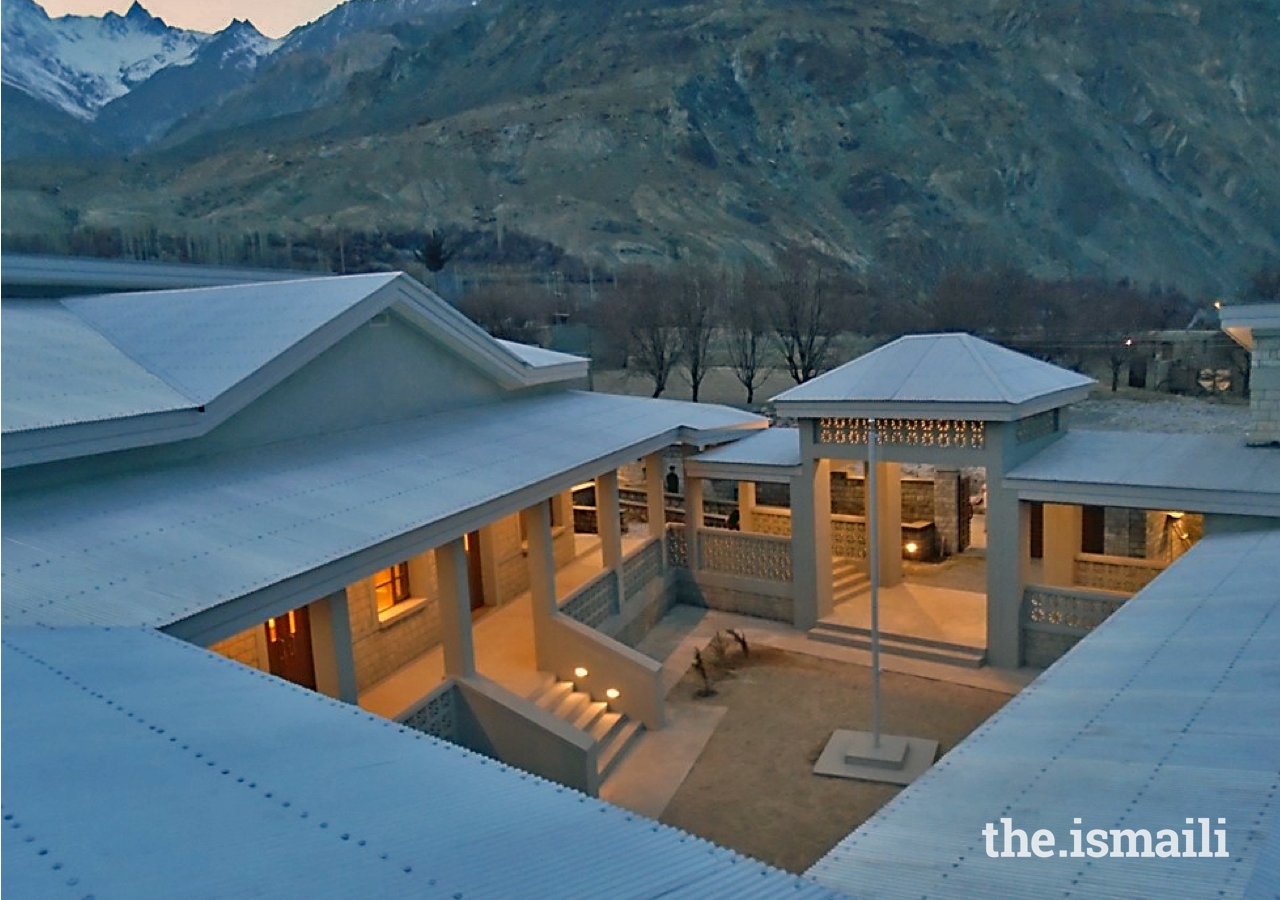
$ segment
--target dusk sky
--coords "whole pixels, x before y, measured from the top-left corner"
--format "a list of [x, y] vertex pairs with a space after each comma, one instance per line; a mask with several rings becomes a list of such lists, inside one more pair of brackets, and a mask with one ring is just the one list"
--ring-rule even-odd
[[[271, 37], [281, 37], [297, 25], [313, 20], [339, 5], [340, 0], [216, 0], [143, 0], [142, 4], [151, 14], [159, 17], [172, 26], [208, 32], [220, 31], [233, 19], [248, 19], [263, 33]], [[73, 15], [101, 15], [109, 11], [125, 14], [133, 0], [36, 0], [50, 16]]]

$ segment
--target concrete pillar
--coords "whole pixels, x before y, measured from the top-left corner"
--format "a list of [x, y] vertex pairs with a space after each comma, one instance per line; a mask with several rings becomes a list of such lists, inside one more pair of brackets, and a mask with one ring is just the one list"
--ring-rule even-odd
[[689, 567], [691, 571], [697, 571], [700, 567], [700, 551], [698, 545], [698, 533], [705, 527], [703, 503], [703, 479], [686, 475], [684, 488], [685, 528]]
[[665, 535], [665, 511], [663, 457], [661, 453], [653, 453], [646, 457], [644, 463], [646, 482], [646, 493], [649, 531], [650, 537], [661, 538]]
[[901, 583], [903, 579], [902, 550], [902, 508], [901, 463], [877, 462], [877, 490], [876, 505], [880, 546], [876, 548], [868, 547], [868, 552], [879, 552], [879, 574], [881, 587], [888, 588]]
[[1247, 444], [1263, 446], [1280, 442], [1280, 331], [1259, 329], [1255, 327], [1253, 331], [1254, 345], [1251, 356], [1250, 394], [1251, 398], [1251, 423], [1246, 436]]
[[1001, 487], [988, 470], [987, 512], [988, 656], [991, 665], [1011, 669], [1021, 666], [1021, 608], [1023, 591], [1030, 562], [1030, 503], [1020, 502], [1015, 491]]
[[957, 469], [937, 468], [934, 474], [934, 521], [940, 543], [940, 550], [947, 556], [963, 552], [960, 523], [960, 473]]
[[537, 666], [541, 671], [553, 671], [550, 647], [552, 637], [550, 629], [552, 618], [558, 609], [555, 578], [555, 566], [549, 512], [545, 503], [539, 503], [521, 512], [528, 541], [528, 561], [535, 654]]
[[791, 490], [792, 520], [792, 535], [791, 540], [795, 618], [794, 625], [798, 628], [807, 629], [813, 627], [818, 619], [830, 613], [832, 606], [832, 580], [830, 460], [818, 457], [812, 437], [813, 422], [805, 421], [801, 427], [802, 453], [801, 473], [792, 479]]
[[605, 568], [620, 569], [622, 557], [619, 490], [617, 472], [611, 471], [595, 478], [595, 490], [597, 514], [597, 528], [601, 543], [603, 564]]
[[738, 493], [739, 527], [741, 531], [745, 532], [754, 530], [752, 517], [756, 504], [756, 483], [749, 481], [740, 481], [738, 485]]
[[467, 555], [464, 540], [460, 538], [435, 549], [441, 630], [445, 675], [449, 677], [463, 677], [474, 675], [476, 671], [473, 639]]
[[351, 626], [346, 591], [341, 590], [308, 605], [313, 657], [317, 689], [322, 693], [352, 704], [359, 702], [353, 651]]
[[1043, 507], [1043, 580], [1047, 586], [1069, 587], [1074, 584], [1074, 565], [1076, 557], [1081, 551], [1082, 523], [1082, 510], [1081, 506], [1045, 503]]

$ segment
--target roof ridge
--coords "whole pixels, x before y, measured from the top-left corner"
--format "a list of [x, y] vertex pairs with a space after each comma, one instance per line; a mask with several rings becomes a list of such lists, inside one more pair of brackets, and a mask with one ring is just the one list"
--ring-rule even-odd
[[972, 342], [978, 341], [1003, 350], [1004, 348], [981, 339], [966, 332], [960, 332], [961, 342], [966, 351], [992, 380], [1004, 401], [1013, 404], [1018, 402], [1012, 395], [1002, 379], [982, 356], [976, 352]]
[[[123, 346], [96, 324], [65, 303], [66, 299], [84, 299], [82, 296], [71, 298], [61, 298], [56, 301], [58, 305], [109, 344], [124, 357], [153, 378], [162, 383], [189, 401], [193, 407], [201, 405], [199, 399], [192, 396], [191, 392], [152, 368]], [[117, 296], [111, 294], [89, 296]]]

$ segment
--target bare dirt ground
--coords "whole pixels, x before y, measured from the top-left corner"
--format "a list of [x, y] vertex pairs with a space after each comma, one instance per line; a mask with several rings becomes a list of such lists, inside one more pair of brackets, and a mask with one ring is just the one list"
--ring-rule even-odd
[[[663, 813], [661, 820], [785, 870], [801, 873], [902, 789], [896, 786], [813, 775], [812, 766], [835, 728], [866, 729], [870, 722], [870, 669], [764, 647], [753, 647], [746, 661], [735, 644], [726, 653], [733, 668], [715, 684], [716, 695], [705, 699], [694, 698], [702, 679], [692, 669], [669, 695], [672, 700], [727, 706], [727, 711], [691, 772]], [[948, 751], [1010, 699], [1004, 695], [896, 673], [882, 674], [885, 733], [934, 738], [940, 742], [939, 755]]]

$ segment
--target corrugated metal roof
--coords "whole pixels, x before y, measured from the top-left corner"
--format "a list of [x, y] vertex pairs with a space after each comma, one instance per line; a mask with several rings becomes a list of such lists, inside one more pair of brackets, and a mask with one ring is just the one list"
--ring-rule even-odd
[[[1280, 649], [1280, 593], [1274, 573], [1280, 554], [1280, 529], [1207, 537], [875, 816], [820, 860], [809, 873], [825, 884], [857, 896], [885, 898], [986, 898], [995, 896], [1166, 897], [1276, 897], [1280, 889]], [[1210, 817], [1213, 828], [1225, 827], [1229, 858], [990, 858], [981, 830], [1004, 817], [1028, 833], [1047, 828], [1070, 850], [1072, 829], [1184, 829], [1186, 818]]]
[[44, 297], [112, 291], [170, 289], [318, 277], [317, 273], [288, 270], [160, 263], [147, 261], [115, 260], [6, 253], [0, 256], [0, 275], [6, 297]]
[[1094, 380], [963, 333], [948, 334], [909, 335], [896, 340], [774, 397], [774, 403], [850, 402], [988, 404], [1016, 405], [1055, 394], [1086, 388]]
[[199, 405], [207, 404], [359, 301], [397, 278], [399, 273], [320, 278], [256, 284], [70, 298], [60, 303], [108, 338], [116, 347]]
[[1099, 502], [1121, 505], [1117, 493], [1127, 488], [1181, 494], [1183, 505], [1174, 508], [1280, 516], [1280, 449], [1269, 447], [1247, 447], [1239, 436], [1215, 434], [1163, 434], [1144, 432], [1072, 431], [1005, 475], [1007, 484], [1031, 495], [1058, 493], [1095, 489], [1104, 496]]
[[533, 367], [543, 367], [582, 363], [587, 360], [582, 357], [521, 343], [499, 339], [496, 342], [514, 355], [522, 362]]
[[3, 650], [4, 720], [3, 887], [7, 897], [175, 898], [279, 897], [484, 898], [833, 897], [833, 890], [759, 864], [719, 847], [156, 633], [138, 629], [5, 629]]
[[106, 624], [163, 626], [424, 527], [647, 442], [680, 440], [683, 430], [716, 430], [759, 426], [761, 418], [725, 407], [582, 392], [562, 392], [223, 455], [94, 481], [6, 495], [3, 513], [3, 624]]
[[3, 431], [8, 432], [187, 408], [192, 405], [190, 399], [125, 354], [77, 316], [54, 301], [4, 301], [3, 308], [2, 350], [3, 366]]
[[783, 467], [795, 467], [801, 465], [800, 445], [798, 429], [793, 428], [775, 427], [760, 431], [732, 444], [699, 454], [695, 460], [704, 463], [738, 464]]

